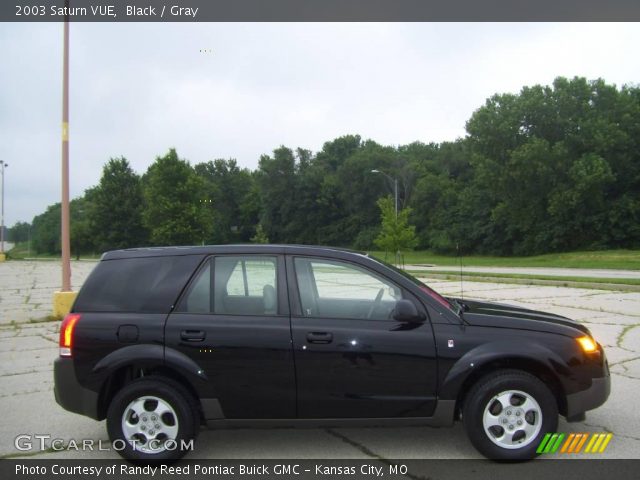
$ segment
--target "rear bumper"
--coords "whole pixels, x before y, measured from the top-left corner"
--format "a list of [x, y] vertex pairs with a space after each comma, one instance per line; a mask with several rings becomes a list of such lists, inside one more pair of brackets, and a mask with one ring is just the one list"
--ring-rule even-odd
[[54, 393], [56, 402], [63, 408], [69, 411], [87, 416], [94, 419], [99, 419], [98, 414], [98, 393], [81, 386], [77, 379], [72, 358], [67, 358], [59, 357], [54, 362]]
[[610, 392], [610, 376], [608, 373], [606, 376], [592, 379], [592, 385], [587, 389], [573, 394], [567, 395], [567, 418], [578, 416], [589, 410], [595, 409], [603, 404], [609, 396]]

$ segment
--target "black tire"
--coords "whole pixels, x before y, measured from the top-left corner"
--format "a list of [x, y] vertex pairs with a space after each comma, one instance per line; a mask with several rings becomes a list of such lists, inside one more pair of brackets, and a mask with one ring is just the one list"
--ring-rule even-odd
[[[151, 376], [132, 381], [116, 393], [109, 406], [107, 414], [107, 431], [113, 446], [123, 458], [141, 463], [162, 462], [171, 462], [179, 459], [187, 453], [188, 449], [180, 448], [184, 441], [187, 444], [196, 438], [200, 427], [200, 417], [196, 400], [181, 384], [168, 378], [159, 376]], [[123, 417], [127, 412], [137, 423], [141, 420], [128, 409], [129, 405], [143, 397], [153, 397], [161, 400], [170, 406], [174, 411], [167, 417], [169, 429], [173, 418], [173, 427], [177, 426], [177, 433], [174, 439], [176, 444], [174, 449], [172, 442], [166, 443], [169, 447], [162, 450], [148, 451], [153, 443], [140, 440], [129, 442], [123, 430]], [[144, 409], [154, 408], [153, 400], [148, 400], [144, 403]], [[165, 428], [164, 420], [156, 424]], [[151, 421], [151, 412], [146, 420]], [[158, 444], [165, 444], [159, 440]]]
[[[532, 459], [537, 455], [536, 450], [545, 434], [556, 431], [558, 420], [558, 407], [554, 395], [544, 383], [536, 377], [526, 372], [518, 370], [500, 370], [483, 377], [470, 389], [463, 406], [463, 421], [468, 437], [475, 448], [487, 458], [496, 460], [519, 461]], [[524, 413], [524, 409], [519, 406], [526, 397], [515, 392], [523, 392], [537, 402], [539, 409], [533, 408]], [[485, 410], [498, 418], [500, 426], [485, 428], [483, 421]], [[524, 426], [531, 429], [529, 437], [518, 425], [516, 421], [528, 423]], [[514, 433], [513, 442], [506, 441], [505, 433]], [[509, 403], [512, 407], [502, 408], [506, 398]], [[507, 430], [513, 426], [513, 431]]]

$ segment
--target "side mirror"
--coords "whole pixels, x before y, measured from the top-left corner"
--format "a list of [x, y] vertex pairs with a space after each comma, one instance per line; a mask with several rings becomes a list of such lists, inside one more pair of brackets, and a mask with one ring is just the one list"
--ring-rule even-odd
[[409, 300], [405, 299], [401, 299], [396, 302], [396, 304], [393, 316], [394, 319], [400, 322], [422, 322], [424, 319], [422, 315], [418, 311], [414, 303]]

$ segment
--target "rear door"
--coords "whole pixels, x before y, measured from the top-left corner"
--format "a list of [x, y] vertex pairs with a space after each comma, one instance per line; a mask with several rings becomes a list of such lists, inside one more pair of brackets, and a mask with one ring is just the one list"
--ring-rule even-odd
[[395, 302], [403, 297], [413, 301], [420, 310], [425, 312], [420, 302], [392, 281], [360, 265], [346, 261], [298, 256], [287, 258], [288, 275], [292, 297], [292, 330], [298, 390], [298, 415], [304, 418], [347, 418], [422, 417], [431, 416], [435, 407], [437, 378], [435, 345], [431, 326], [428, 320], [421, 323], [400, 323], [392, 318]]
[[166, 346], [186, 354], [198, 364], [211, 383], [213, 392], [224, 418], [295, 418], [295, 376], [292, 353], [290, 324], [283, 256], [254, 254], [214, 256], [206, 260], [192, 280], [176, 309], [169, 317], [165, 330]]

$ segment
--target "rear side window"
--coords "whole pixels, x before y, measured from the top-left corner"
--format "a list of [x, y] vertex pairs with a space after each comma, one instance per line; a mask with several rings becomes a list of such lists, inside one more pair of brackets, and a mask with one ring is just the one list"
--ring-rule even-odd
[[276, 284], [276, 269], [275, 258], [263, 257], [251, 258], [253, 257], [228, 257], [230, 258], [218, 257], [216, 261], [218, 276], [221, 281], [219, 286], [221, 294], [225, 292], [221, 289], [225, 278], [225, 274], [231, 268], [233, 268], [226, 284], [226, 293], [230, 296], [252, 297], [263, 296], [264, 288], [269, 286], [275, 290]]
[[277, 290], [277, 257], [251, 255], [245, 256], [221, 256], [210, 259], [194, 280], [190, 289], [177, 311], [188, 313], [208, 313], [230, 315], [251, 315], [255, 316], [274, 315], [278, 313]]
[[204, 256], [197, 255], [151, 257], [108, 260], [100, 262], [83, 285], [74, 306], [74, 312], [118, 312], [141, 313], [168, 313], [193, 272]]

